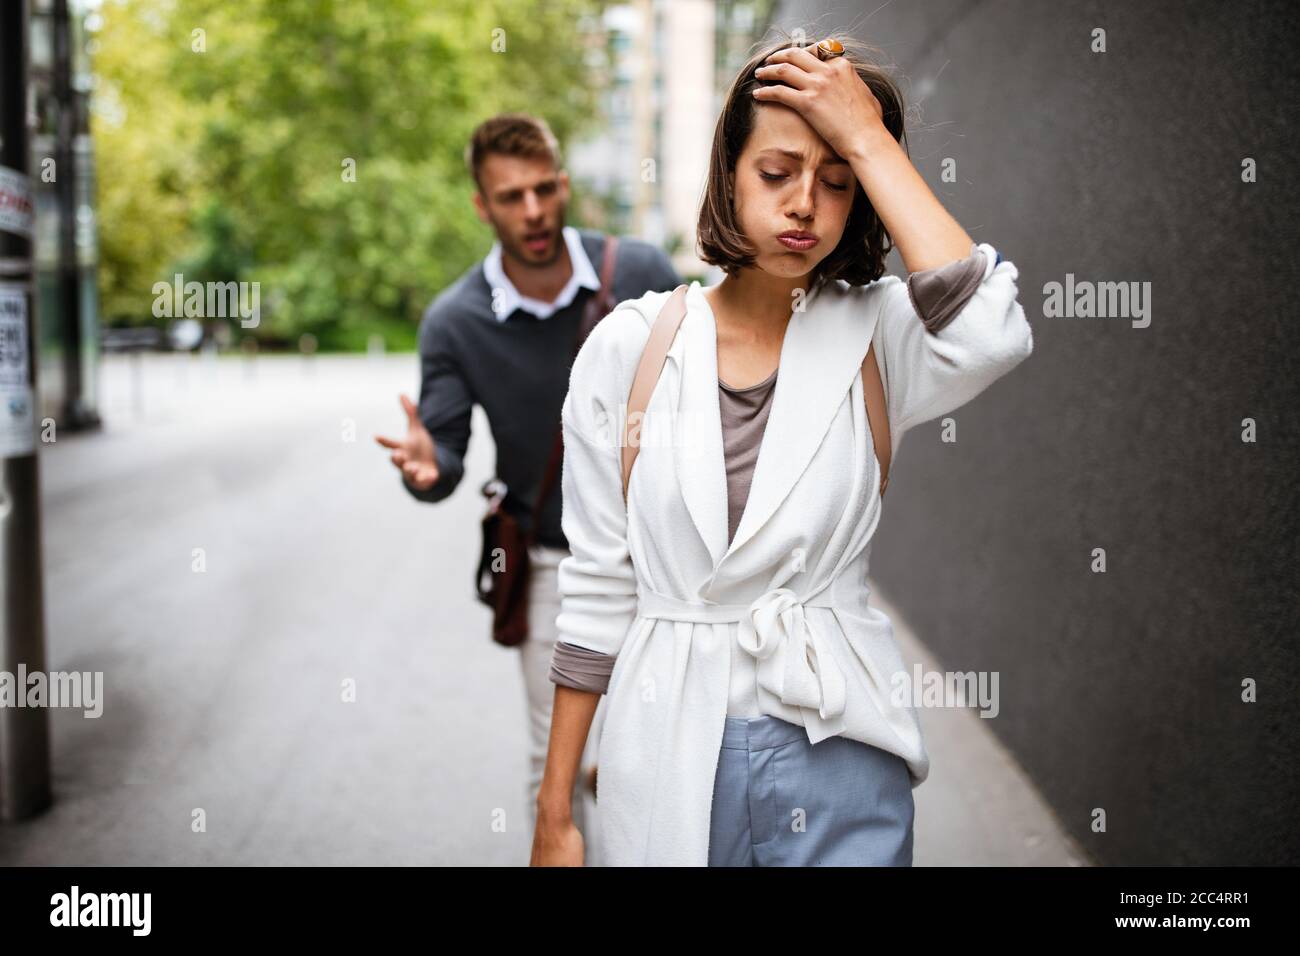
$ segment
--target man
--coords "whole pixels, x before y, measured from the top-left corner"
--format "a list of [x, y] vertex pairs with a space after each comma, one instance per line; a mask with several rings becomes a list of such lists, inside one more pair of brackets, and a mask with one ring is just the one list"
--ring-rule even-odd
[[[536, 799], [545, 764], [555, 686], [548, 676], [557, 637], [558, 594], [556, 568], [569, 549], [561, 527], [562, 484], [556, 479], [537, 515], [531, 514], [556, 434], [583, 310], [601, 286], [595, 264], [602, 261], [606, 236], [564, 225], [570, 187], [555, 138], [544, 121], [524, 114], [503, 114], [487, 120], [472, 133], [465, 160], [477, 187], [473, 200], [480, 220], [492, 226], [497, 238], [490, 253], [438, 296], [424, 314], [419, 333], [422, 379], [418, 410], [406, 395], [400, 397], [409, 422], [404, 439], [375, 437], [388, 449], [408, 491], [420, 501], [439, 502], [450, 496], [462, 479], [474, 403], [483, 406], [496, 442], [496, 473], [510, 491], [506, 506], [526, 527], [537, 521], [536, 544], [530, 552], [529, 638], [519, 646], [529, 715], [528, 811], [535, 825]], [[646, 242], [624, 238], [617, 243], [612, 302], [675, 288], [681, 281], [665, 254]], [[575, 799], [574, 819], [589, 842], [595, 828], [583, 827], [583, 799]]]

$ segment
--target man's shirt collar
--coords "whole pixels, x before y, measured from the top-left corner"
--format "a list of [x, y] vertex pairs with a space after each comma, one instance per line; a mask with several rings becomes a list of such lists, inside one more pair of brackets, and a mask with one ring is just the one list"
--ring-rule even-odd
[[517, 309], [522, 309], [543, 320], [572, 303], [580, 287], [598, 291], [600, 287], [599, 278], [584, 248], [578, 230], [572, 226], [565, 226], [562, 231], [572, 266], [571, 278], [553, 302], [549, 303], [521, 295], [506, 274], [502, 264], [502, 251], [500, 241], [496, 241], [483, 262], [484, 276], [493, 294], [493, 313], [496, 320], [503, 322]]

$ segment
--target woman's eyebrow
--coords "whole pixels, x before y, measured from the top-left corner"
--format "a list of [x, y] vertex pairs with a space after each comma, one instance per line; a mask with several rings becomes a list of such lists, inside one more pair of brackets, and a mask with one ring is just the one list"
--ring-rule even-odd
[[[805, 162], [805, 155], [800, 151], [773, 147], [769, 147], [759, 151], [762, 153], [774, 152], [800, 162]], [[832, 154], [826, 159], [820, 165], [848, 165], [848, 161], [835, 154]]]

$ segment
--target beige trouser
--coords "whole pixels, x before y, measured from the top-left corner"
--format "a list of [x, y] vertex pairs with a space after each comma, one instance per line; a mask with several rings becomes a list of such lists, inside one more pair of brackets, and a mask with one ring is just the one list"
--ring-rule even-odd
[[[529, 728], [526, 797], [529, 819], [529, 846], [536, 821], [536, 800], [545, 766], [556, 685], [548, 677], [557, 635], [556, 618], [560, 610], [557, 576], [558, 563], [569, 554], [568, 550], [535, 544], [530, 548], [529, 619], [529, 637], [519, 646], [526, 693]], [[587, 784], [588, 771], [596, 762], [600, 732], [604, 717], [606, 696], [602, 695], [593, 719], [576, 783], [572, 817], [584, 838], [586, 866], [598, 865], [599, 848], [597, 844], [596, 803]]]

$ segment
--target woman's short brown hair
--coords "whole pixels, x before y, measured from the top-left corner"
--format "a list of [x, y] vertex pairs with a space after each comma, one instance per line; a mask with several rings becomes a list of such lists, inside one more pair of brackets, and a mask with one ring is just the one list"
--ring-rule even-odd
[[[736, 275], [742, 267], [754, 265], [756, 251], [738, 226], [730, 175], [753, 129], [759, 102], [754, 100], [751, 91], [758, 86], [770, 86], [780, 81], [760, 80], [753, 73], [772, 54], [787, 47], [815, 45], [815, 41], [800, 43], [787, 39], [765, 47], [750, 57], [731, 85], [715, 130], [706, 187], [698, 223], [697, 237], [702, 261], [721, 267], [728, 275]], [[842, 279], [853, 286], [869, 284], [884, 274], [886, 258], [893, 244], [859, 182], [843, 234], [836, 248], [817, 265], [812, 280], [814, 290], [829, 280]], [[855, 40], [838, 37], [845, 46], [845, 56], [881, 104], [884, 124], [892, 136], [906, 147], [903, 100], [897, 85], [877, 61], [879, 52]]]

